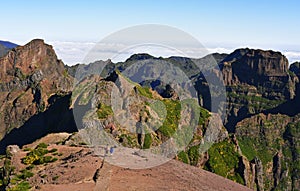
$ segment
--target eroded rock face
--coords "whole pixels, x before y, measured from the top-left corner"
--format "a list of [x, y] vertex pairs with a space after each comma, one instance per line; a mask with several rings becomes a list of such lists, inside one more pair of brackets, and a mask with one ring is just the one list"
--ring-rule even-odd
[[224, 82], [226, 86], [235, 86], [244, 84], [256, 87], [256, 93], [260, 94], [264, 97], [268, 98], [281, 99], [292, 99], [295, 93], [293, 88], [291, 88], [293, 80], [291, 78], [288, 72], [288, 61], [286, 57], [279, 52], [258, 50], [250, 49], [238, 49], [231, 54], [223, 60], [221, 64], [221, 68], [223, 75]]
[[235, 132], [235, 127], [238, 122], [251, 115], [254, 115], [270, 109], [278, 107], [281, 104], [287, 101], [292, 100], [296, 97], [298, 77], [290, 73], [288, 66], [288, 61], [286, 57], [279, 52], [259, 50], [250, 49], [246, 48], [247, 49], [238, 49], [228, 56], [220, 63], [220, 67], [223, 79], [226, 86], [228, 107], [227, 108], [226, 128], [231, 132]]
[[[258, 190], [290, 190], [298, 186], [299, 180], [297, 173], [300, 169], [295, 164], [300, 160], [299, 155], [299, 140], [296, 138], [299, 137], [299, 131], [297, 130], [300, 126], [299, 121], [299, 115], [292, 117], [280, 114], [263, 114], [261, 113], [245, 119], [238, 123], [236, 127], [236, 135], [238, 140], [238, 144], [241, 148], [241, 152], [246, 158], [243, 159], [244, 169], [244, 178], [246, 181], [248, 187], [257, 189]], [[250, 164], [250, 168], [246, 167]]]
[[296, 62], [292, 64], [291, 63], [290, 70], [291, 71], [299, 77], [300, 75], [300, 62]]
[[58, 94], [63, 94], [71, 92], [73, 80], [66, 72], [62, 61], [58, 59], [52, 47], [52, 46], [45, 44], [43, 40], [37, 40], [32, 41], [25, 45], [17, 47], [13, 49], [0, 59], [0, 64], [1, 68], [0, 73], [0, 88], [1, 92], [0, 99], [1, 104], [0, 109], [0, 119], [2, 122], [0, 125], [0, 140], [6, 134], [14, 128], [20, 127], [27, 120], [32, 116], [40, 112], [43, 112], [49, 105], [48, 100], [51, 95]]
[[288, 59], [279, 52], [269, 51], [256, 50], [252, 49], [238, 49], [231, 54], [226, 58], [222, 62], [224, 68], [229, 70], [224, 70], [224, 74], [228, 74], [226, 78], [224, 78], [226, 85], [232, 85], [236, 83], [244, 83], [256, 85], [260, 80], [260, 78], [269, 77], [282, 77], [287, 76], [288, 66]]

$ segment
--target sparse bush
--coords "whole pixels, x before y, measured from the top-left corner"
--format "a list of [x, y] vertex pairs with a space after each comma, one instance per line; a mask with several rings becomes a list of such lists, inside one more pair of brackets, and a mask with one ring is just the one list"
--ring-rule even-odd
[[43, 156], [51, 152], [56, 152], [57, 150], [58, 149], [47, 150], [47, 145], [43, 143], [41, 143], [33, 150], [28, 153], [27, 153], [26, 157], [23, 158], [22, 161], [23, 164], [30, 165], [32, 164], [37, 165], [43, 164], [56, 161], [52, 156]]
[[196, 165], [197, 165], [199, 157], [199, 146], [195, 146], [191, 147], [188, 151], [188, 155], [190, 162], [190, 164], [195, 166]]
[[153, 98], [153, 96], [151, 92], [149, 87], [143, 87], [139, 85], [135, 86], [135, 87], [140, 95], [141, 95], [148, 98]]
[[53, 153], [58, 151], [56, 150], [58, 149], [54, 148], [50, 150], [49, 149], [49, 153]]
[[163, 102], [165, 105], [167, 111], [167, 115], [165, 120], [164, 121], [162, 126], [158, 129], [163, 135], [167, 137], [171, 137], [175, 132], [178, 126], [178, 125], [180, 118], [181, 105], [179, 101], [177, 101], [165, 99]]
[[189, 158], [187, 153], [183, 151], [182, 151], [178, 153], [178, 159], [183, 162], [187, 164], [189, 164], [190, 163]]
[[25, 169], [21, 171], [21, 174], [19, 174], [18, 173], [17, 178], [22, 179], [24, 180], [33, 176], [34, 174], [30, 171], [26, 169]]
[[45, 143], [41, 143], [35, 148], [47, 148], [49, 146]]
[[51, 180], [55, 181], [60, 177], [57, 175], [51, 178], [53, 179]]
[[104, 119], [111, 115], [113, 115], [113, 112], [111, 106], [106, 105], [102, 103], [98, 103], [100, 104], [97, 107], [97, 115], [99, 119]]
[[15, 186], [11, 188], [10, 188], [6, 191], [29, 191], [31, 187], [29, 183], [27, 181], [23, 181], [21, 182]]
[[145, 149], [149, 149], [152, 143], [152, 138], [151, 134], [147, 133], [149, 134], [145, 134], [144, 142], [143, 147]]

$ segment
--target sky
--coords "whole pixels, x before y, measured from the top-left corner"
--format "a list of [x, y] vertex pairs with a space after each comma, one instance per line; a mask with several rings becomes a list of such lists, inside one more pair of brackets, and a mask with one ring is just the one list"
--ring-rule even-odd
[[155, 24], [166, 25], [177, 28], [186, 32], [200, 41], [209, 51], [229, 52], [237, 48], [244, 47], [279, 50], [289, 58], [290, 62], [300, 59], [300, 14], [299, 9], [300, 1], [296, 0], [255, 0], [249, 1], [235, 0], [220, 1], [214, 0], [197, 0], [184, 1], [174, 0], [116, 0], [106, 1], [42, 0], [15, 0], [13, 1], [1, 1], [1, 22], [0, 39], [15, 42], [22, 45], [35, 38], [42, 38], [48, 43], [53, 45], [58, 55], [66, 63], [71, 65], [81, 61], [90, 48], [107, 36], [119, 30], [132, 26], [144, 24]]

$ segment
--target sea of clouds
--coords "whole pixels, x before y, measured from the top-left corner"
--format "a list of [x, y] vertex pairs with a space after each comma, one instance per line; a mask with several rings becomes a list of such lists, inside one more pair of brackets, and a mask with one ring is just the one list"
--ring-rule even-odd
[[[170, 49], [164, 49], [152, 47], [144, 48], [127, 49], [126, 45], [118, 44], [97, 44], [97, 50], [102, 54], [98, 60], [103, 60], [112, 59], [112, 61], [116, 62], [125, 60], [133, 54], [138, 53], [143, 53], [145, 52], [157, 57], [162, 56], [162, 57], [177, 56], [187, 56], [195, 58], [199, 58], [204, 56], [202, 50], [195, 48], [182, 48], [184, 54], [174, 51]], [[88, 53], [95, 47], [96, 43], [94, 42], [69, 42], [56, 41], [52, 42], [47, 42], [53, 46], [59, 58], [63, 60], [65, 64], [70, 65], [74, 65], [79, 63], [83, 63]], [[300, 51], [294, 50], [277, 50], [282, 52], [288, 59], [290, 64], [296, 61], [300, 61]], [[233, 52], [236, 48], [226, 47], [206, 47], [206, 53], [229, 53]], [[110, 57], [114, 54], [113, 58]], [[124, 51], [119, 51], [124, 49]]]

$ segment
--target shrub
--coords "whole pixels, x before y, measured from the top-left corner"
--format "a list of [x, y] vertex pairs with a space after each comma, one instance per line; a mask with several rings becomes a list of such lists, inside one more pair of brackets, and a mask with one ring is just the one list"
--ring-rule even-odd
[[57, 175], [51, 178], [53, 179], [51, 180], [55, 181], [60, 177]]
[[177, 156], [178, 156], [178, 160], [179, 160], [187, 164], [189, 164], [190, 163], [188, 154], [186, 152], [182, 151], [180, 152], [179, 152]]
[[199, 157], [199, 146], [192, 146], [188, 151], [188, 155], [190, 162], [190, 164], [195, 166], [196, 165], [197, 165]]
[[113, 112], [111, 106], [106, 105], [102, 103], [98, 103], [100, 104], [97, 107], [97, 115], [99, 119], [104, 119], [111, 115], [113, 115]]
[[39, 145], [35, 148], [47, 148], [49, 146], [45, 143], [42, 143], [38, 144]]
[[139, 85], [135, 86], [139, 94], [145, 97], [149, 98], [153, 98], [153, 96], [150, 90], [151, 89], [147, 87], [143, 87]]
[[167, 111], [167, 115], [164, 121], [162, 126], [158, 129], [163, 135], [167, 137], [171, 137], [175, 132], [178, 126], [180, 118], [181, 105], [179, 101], [177, 100], [172, 100], [164, 99], [163, 102], [165, 105]]
[[18, 173], [17, 178], [22, 179], [24, 180], [33, 176], [34, 174], [30, 171], [26, 169], [25, 169], [21, 171], [21, 174], [19, 174]]
[[14, 187], [8, 189], [7, 191], [29, 191], [31, 187], [29, 183], [27, 181], [23, 181], [21, 182]]
[[58, 149], [54, 148], [50, 150], [49, 149], [49, 153], [53, 153], [57, 151], [57, 150]]
[[47, 150], [47, 146], [48, 145], [40, 143], [35, 149], [28, 153], [27, 153], [26, 157], [23, 158], [22, 161], [23, 164], [29, 165], [33, 164], [38, 165], [42, 164], [57, 161], [51, 156], [43, 156], [46, 154], [50, 152], [56, 152], [57, 150], [58, 149]]
[[149, 149], [152, 143], [152, 139], [151, 134], [145, 134], [144, 143], [143, 148], [145, 149]]
[[207, 169], [217, 174], [222, 176], [240, 183], [243, 183], [243, 179], [241, 178], [242, 176], [238, 173], [237, 172], [239, 160], [239, 156], [237, 152], [233, 143], [229, 140], [224, 140], [224, 141], [214, 144], [208, 151], [210, 157], [206, 165], [206, 169]]

